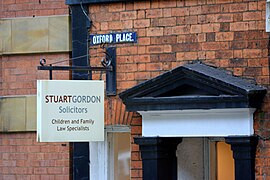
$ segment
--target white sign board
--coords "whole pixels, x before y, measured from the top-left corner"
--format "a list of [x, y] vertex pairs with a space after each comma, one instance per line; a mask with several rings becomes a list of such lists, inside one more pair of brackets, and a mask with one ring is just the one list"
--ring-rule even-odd
[[76, 142], [99, 141], [104, 141], [104, 81], [98, 81], [90, 80], [92, 81], [76, 80], [37, 80], [37, 140], [40, 142]]

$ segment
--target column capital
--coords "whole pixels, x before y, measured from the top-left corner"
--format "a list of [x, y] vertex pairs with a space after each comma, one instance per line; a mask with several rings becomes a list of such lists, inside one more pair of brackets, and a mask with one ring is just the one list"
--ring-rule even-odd
[[233, 136], [225, 138], [225, 141], [226, 143], [231, 145], [231, 150], [233, 151], [233, 155], [234, 159], [255, 159], [256, 149], [256, 147], [258, 143], [258, 137], [256, 136]]
[[182, 142], [182, 138], [174, 137], [135, 137], [134, 140], [134, 142], [140, 146], [140, 148], [142, 159], [149, 159], [166, 158], [170, 156], [176, 156], [176, 153], [177, 145]]
[[256, 146], [258, 142], [258, 137], [256, 136], [230, 136], [225, 138], [226, 143], [233, 145], [237, 145], [239, 146], [244, 145], [242, 146], [249, 145], [254, 145]]

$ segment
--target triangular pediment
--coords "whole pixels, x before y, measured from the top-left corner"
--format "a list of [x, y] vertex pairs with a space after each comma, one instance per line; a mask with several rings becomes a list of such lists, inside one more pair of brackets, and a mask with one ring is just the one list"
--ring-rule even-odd
[[205, 65], [200, 63], [188, 64], [176, 68], [163, 74], [133, 87], [123, 92], [119, 95], [129, 110], [135, 111], [162, 110], [193, 109], [231, 108], [250, 107], [258, 107], [261, 103], [262, 99], [266, 92], [265, 88], [249, 82], [239, 77], [232, 76], [226, 71]]

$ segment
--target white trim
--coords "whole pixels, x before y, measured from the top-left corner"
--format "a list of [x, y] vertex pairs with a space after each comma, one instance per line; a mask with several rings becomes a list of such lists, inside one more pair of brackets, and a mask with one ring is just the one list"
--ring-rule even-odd
[[113, 133], [111, 132], [109, 133], [107, 133], [107, 143], [108, 147], [107, 152], [108, 155], [107, 160], [107, 172], [108, 176], [107, 180], [114, 180], [114, 159], [115, 161], [114, 156], [114, 140]]
[[164, 137], [222, 137], [242, 135], [254, 135], [253, 124], [253, 114], [256, 110], [252, 108], [226, 108], [228, 109], [190, 110], [180, 110], [158, 111], [142, 111], [138, 112], [142, 115], [142, 136], [153, 137], [157, 136]]
[[108, 178], [108, 171], [107, 173], [108, 167], [108, 163], [107, 158], [108, 160], [108, 155], [106, 152], [108, 151], [107, 138], [107, 132], [105, 132], [104, 139], [104, 141], [102, 142], [89, 142], [89, 151], [90, 165], [89, 163], [90, 169], [90, 180], [94, 180], [98, 179], [103, 180], [107, 180]]
[[270, 0], [267, 0], [266, 3], [266, 21], [265, 19], [266, 23], [265, 21], [266, 28], [266, 32], [270, 32]]

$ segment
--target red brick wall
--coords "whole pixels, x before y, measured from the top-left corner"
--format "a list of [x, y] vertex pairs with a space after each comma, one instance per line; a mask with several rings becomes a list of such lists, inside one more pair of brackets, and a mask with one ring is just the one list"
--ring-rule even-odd
[[36, 133], [28, 132], [30, 133], [12, 133], [0, 134], [0, 179], [6, 180], [27, 179], [41, 180], [42, 179], [50, 179], [65, 180], [69, 179], [70, 167], [70, 159], [69, 148], [70, 148], [68, 143], [36, 143]]
[[[129, 44], [117, 45], [118, 90], [121, 91], [136, 84], [141, 81], [155, 76], [161, 72], [191, 61], [199, 60], [211, 65], [222, 67], [232, 71], [236, 75], [255, 78], [258, 83], [268, 85], [268, 62], [267, 53], [268, 35], [265, 31], [265, 1], [233, 2], [224, 0], [215, 2], [198, 1], [171, 1], [162, 1], [127, 3], [117, 3], [102, 5], [92, 5], [90, 8], [91, 17], [94, 23], [91, 33], [107, 33], [111, 31], [121, 31], [128, 30], [138, 32], [138, 43], [134, 44]], [[102, 50], [98, 47], [93, 47], [90, 52], [93, 54], [91, 61], [92, 64], [98, 64], [101, 59], [94, 56]]]
[[[36, 143], [36, 133], [32, 132], [22, 132], [20, 133], [4, 133], [0, 134], [0, 179], [10, 180], [21, 179], [33, 179], [37, 180], [42, 179], [61, 179], [66, 180], [70, 178], [70, 168], [71, 166], [69, 149], [70, 147], [69, 143]], [[49, 75], [47, 71], [38, 71], [37, 68], [40, 58], [45, 58], [49, 64], [50, 63], [61, 60], [68, 59], [70, 54], [67, 53], [57, 53], [45, 54], [6, 55], [0, 56], [0, 96], [29, 95], [36, 95], [36, 79], [48, 79]], [[0, 18], [7, 18], [31, 16], [44, 16], [68, 14], [69, 11], [64, 0], [4, 0], [0, 2]], [[53, 75], [55, 79], [69, 79], [69, 73], [56, 72]], [[68, 65], [68, 61], [61, 65]]]
[[138, 145], [134, 143], [134, 137], [136, 137], [141, 136], [142, 132], [142, 120], [140, 115], [136, 113], [133, 116], [132, 121], [130, 125], [131, 125], [131, 171], [130, 169], [131, 176], [133, 180], [137, 179], [141, 179], [142, 177], [143, 172], [142, 171], [142, 161], [141, 156], [139, 151], [139, 147]]
[[[235, 75], [250, 79], [254, 79], [259, 84], [269, 87], [268, 37], [268, 35], [265, 31], [265, 0], [184, 0], [182, 1], [170, 0], [165, 1], [157, 0], [152, 1], [99, 4], [89, 6], [90, 16], [94, 24], [90, 32], [101, 34], [116, 31], [136, 31], [138, 36], [138, 42], [134, 44], [117, 44], [117, 83], [118, 93], [141, 82], [156, 76], [164, 72], [180, 65], [194, 61], [201, 61], [209, 65], [226, 69]], [[256, 174], [256, 179], [270, 178], [270, 167], [269, 163], [270, 158], [269, 147], [269, 142], [261, 139], [259, 144], [257, 153]], [[261, 136], [265, 137], [269, 137], [269, 96], [268, 94], [261, 110], [256, 113], [255, 122], [255, 132]], [[137, 145], [132, 145], [133, 149], [132, 156], [132, 179], [140, 179], [141, 175]], [[93, 46], [90, 50], [92, 65], [99, 65], [102, 55], [102, 49], [98, 46]], [[135, 128], [139, 134], [139, 123], [132, 129], [133, 133]], [[99, 79], [99, 74], [94, 74], [94, 79]]]

